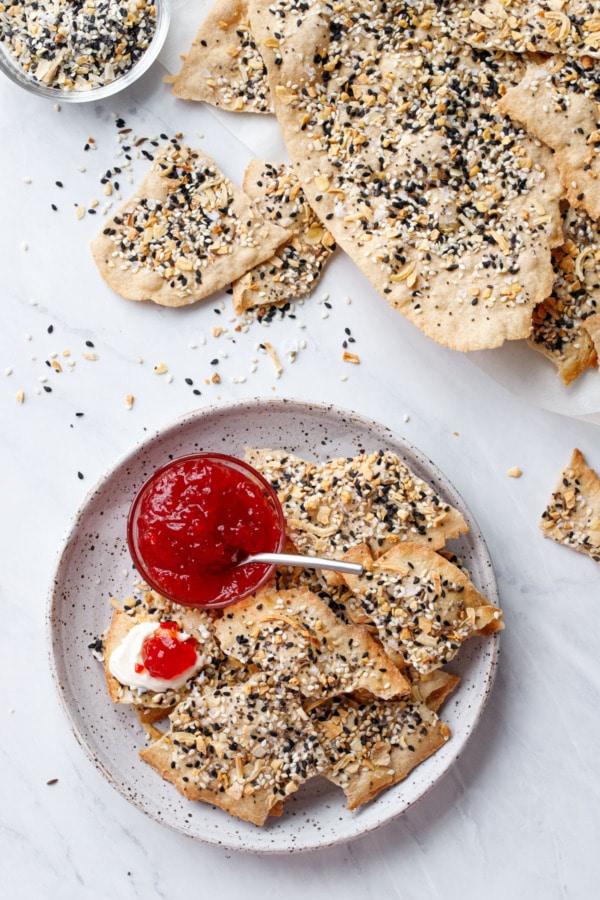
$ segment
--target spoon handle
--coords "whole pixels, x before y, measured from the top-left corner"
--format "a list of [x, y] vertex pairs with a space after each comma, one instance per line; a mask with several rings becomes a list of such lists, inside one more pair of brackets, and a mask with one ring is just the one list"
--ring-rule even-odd
[[345, 562], [333, 559], [282, 553], [259, 553], [251, 556], [242, 561], [241, 565], [245, 565], [251, 563], [266, 563], [280, 565], [298, 566], [306, 568], [315, 568], [336, 571], [348, 574], [360, 575], [363, 571], [363, 566], [358, 563]]

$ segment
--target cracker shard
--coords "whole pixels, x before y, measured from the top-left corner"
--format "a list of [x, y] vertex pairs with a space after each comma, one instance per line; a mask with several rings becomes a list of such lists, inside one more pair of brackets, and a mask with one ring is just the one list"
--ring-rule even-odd
[[595, 471], [588, 466], [581, 451], [576, 448], [573, 452], [570, 462], [561, 474], [556, 487], [540, 521], [540, 527], [545, 537], [550, 538], [592, 558], [595, 562], [600, 562], [600, 479]]
[[348, 809], [352, 810], [374, 798], [381, 791], [402, 780], [419, 764], [441, 747], [450, 738], [450, 730], [425, 703], [418, 701], [379, 701], [361, 702], [350, 697], [337, 697], [316, 708], [310, 714], [329, 764], [324, 776], [345, 791]]
[[258, 825], [263, 825], [270, 813], [280, 811], [280, 801], [296, 791], [302, 783], [325, 769], [326, 761], [313, 725], [296, 697], [267, 684], [263, 674], [251, 676], [245, 683], [232, 685], [224, 689], [201, 685], [177, 709], [171, 717], [171, 730], [165, 736], [140, 752], [140, 757], [189, 799], [211, 803], [242, 819]]
[[339, 458], [320, 464], [314, 464], [284, 452], [265, 449], [246, 449], [246, 459], [262, 473], [276, 489], [286, 517], [288, 536], [301, 554], [339, 557], [349, 547], [364, 542], [368, 544], [375, 555], [379, 555], [399, 541], [409, 540], [440, 549], [447, 540], [467, 531], [468, 527], [461, 513], [445, 501], [395, 454], [388, 451], [365, 453], [353, 458]]
[[401, 543], [374, 561], [367, 546], [353, 548], [346, 555], [345, 559], [361, 562], [366, 570], [359, 576], [344, 575], [344, 579], [354, 594], [354, 604], [346, 604], [346, 611], [352, 619], [365, 617], [375, 625], [382, 645], [388, 656], [400, 665], [408, 665], [422, 675], [427, 675], [452, 660], [464, 641], [475, 635], [487, 635], [503, 629], [502, 611], [485, 600], [461, 569], [429, 548], [411, 543]]
[[271, 680], [300, 692], [304, 697], [322, 700], [337, 694], [363, 690], [382, 698], [391, 698], [409, 694], [412, 685], [398, 668], [388, 659], [378, 642], [363, 627], [346, 625], [314, 594], [306, 588], [278, 590], [268, 587], [249, 599], [227, 608], [216, 626], [216, 634], [224, 652], [247, 664], [253, 663]]
[[262, 217], [287, 229], [288, 239], [277, 251], [275, 255], [250, 271], [232, 284], [234, 310], [238, 315], [256, 306], [280, 306], [311, 294], [322, 275], [325, 267], [335, 248], [334, 237], [321, 223], [307, 201], [299, 181], [292, 168], [283, 164], [277, 165], [257, 159], [250, 161], [245, 173], [243, 186], [246, 193], [255, 201]]
[[134, 300], [151, 300], [162, 305], [177, 307], [190, 304], [222, 288], [270, 256], [287, 237], [285, 230], [261, 217], [249, 197], [224, 176], [214, 161], [202, 153], [175, 143], [157, 149], [151, 169], [138, 191], [106, 224], [103, 230], [92, 242], [93, 255], [102, 276], [112, 289], [126, 298]]
[[532, 335], [528, 342], [553, 362], [565, 385], [569, 384], [589, 367], [598, 367], [598, 345], [596, 338], [596, 323], [600, 317], [597, 311], [600, 307], [600, 229], [584, 210], [568, 209], [563, 225], [564, 243], [553, 251], [553, 262], [556, 278], [551, 296], [534, 310]]
[[[514, 57], [480, 53], [452, 38], [444, 24], [425, 27], [423, 4], [405, 2], [364, 4], [357, 0], [331, 7], [314, 0], [299, 4], [291, 0], [250, 0], [250, 26], [263, 48], [276, 115], [308, 200], [334, 236], [385, 298], [432, 339], [458, 350], [484, 349], [529, 336], [533, 308], [550, 294], [553, 278], [550, 251], [559, 238], [561, 185], [550, 152], [498, 112], [497, 103], [505, 89], [519, 80], [520, 71]], [[267, 45], [276, 33], [281, 36], [277, 49]]]
[[173, 85], [173, 93], [181, 99], [206, 102], [220, 108], [235, 112], [272, 113], [272, 106], [264, 61], [249, 28], [247, 0], [217, 0], [200, 27]]

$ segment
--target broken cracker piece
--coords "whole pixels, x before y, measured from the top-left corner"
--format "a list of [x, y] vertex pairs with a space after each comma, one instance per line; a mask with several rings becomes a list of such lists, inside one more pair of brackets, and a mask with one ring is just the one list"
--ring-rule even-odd
[[600, 479], [595, 471], [588, 466], [580, 450], [576, 448], [568, 465], [561, 474], [556, 488], [546, 509], [542, 515], [540, 526], [544, 536], [591, 557], [595, 562], [600, 562]]
[[126, 298], [134, 300], [151, 300], [162, 305], [175, 307], [188, 305], [222, 288], [271, 255], [287, 237], [285, 230], [261, 218], [251, 200], [221, 173], [214, 161], [201, 152], [173, 143], [157, 150], [151, 169], [138, 191], [106, 224], [102, 231], [92, 242], [93, 255], [102, 276], [111, 288]]
[[345, 625], [316, 594], [303, 587], [286, 590], [276, 590], [268, 586], [249, 599], [228, 607], [216, 625], [216, 635], [224, 652], [245, 664], [254, 663], [271, 680], [299, 691], [307, 698], [325, 699], [333, 695], [365, 690], [384, 699], [407, 695], [411, 688], [410, 682], [387, 657], [379, 644], [363, 627]]
[[140, 757], [189, 799], [211, 803], [244, 820], [262, 826], [273, 809], [280, 813], [280, 802], [297, 790], [301, 783], [325, 770], [326, 762], [312, 722], [295, 696], [267, 683], [263, 674], [257, 674], [241, 684], [233, 684], [225, 689], [200, 686], [172, 713], [169, 733], [140, 752]]
[[262, 216], [288, 230], [288, 240], [276, 251], [275, 255], [248, 272], [232, 284], [234, 310], [237, 315], [257, 306], [280, 306], [310, 294], [318, 282], [335, 247], [334, 238], [319, 220], [309, 205], [296, 175], [291, 167], [282, 164], [277, 165], [257, 159], [250, 161], [245, 173], [243, 187], [248, 196], [254, 199]]
[[375, 554], [380, 555], [397, 542], [408, 540], [429, 545], [436, 549], [443, 547], [446, 541], [468, 530], [463, 516], [409, 469], [397, 455], [388, 451], [366, 453], [353, 458], [339, 458], [315, 465], [289, 454], [265, 449], [246, 450], [246, 459], [262, 473], [276, 489], [286, 518], [288, 536], [301, 554], [338, 557], [351, 546], [367, 542]]
[[182, 67], [173, 84], [173, 95], [185, 100], [203, 101], [219, 108], [235, 112], [272, 113], [272, 106], [264, 61], [249, 28], [247, 0], [217, 0], [202, 24], [186, 56]]
[[337, 697], [311, 711], [310, 715], [330, 766], [324, 774], [331, 781], [343, 789], [346, 795], [348, 809], [352, 810], [374, 798], [381, 791], [402, 780], [418, 765], [442, 746], [450, 736], [450, 729], [425, 703], [417, 701], [379, 701], [361, 702], [350, 697]]
[[344, 575], [344, 580], [354, 594], [354, 601], [345, 606], [352, 620], [368, 618], [376, 625], [380, 641], [389, 657], [399, 665], [409, 665], [421, 675], [426, 675], [452, 660], [464, 641], [475, 635], [489, 635], [503, 628], [502, 611], [487, 602], [461, 570], [431, 548], [404, 541], [374, 561], [367, 545], [355, 547], [346, 554], [345, 559], [363, 564], [364, 570], [360, 576]]

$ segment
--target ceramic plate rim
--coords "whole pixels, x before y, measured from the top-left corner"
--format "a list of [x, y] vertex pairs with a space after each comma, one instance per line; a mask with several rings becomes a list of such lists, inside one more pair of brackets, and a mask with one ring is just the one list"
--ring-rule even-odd
[[444, 769], [433, 778], [418, 795], [395, 811], [374, 818], [365, 829], [358, 826], [352, 834], [304, 844], [250, 845], [245, 842], [221, 840], [210, 835], [192, 834], [177, 825], [156, 816], [135, 796], [128, 794], [105, 763], [95, 755], [89, 741], [79, 728], [68, 700], [67, 691], [61, 684], [57, 657], [58, 635], [54, 620], [58, 619], [60, 572], [87, 510], [106, 484], [145, 450], [168, 439], [185, 426], [191, 426], [215, 415], [228, 417], [237, 414], [253, 412], [266, 408], [272, 411], [284, 409], [307, 415], [331, 415], [360, 422], [363, 427], [399, 445], [422, 466], [431, 470], [451, 496], [446, 498], [459, 507], [469, 522], [469, 535], [475, 541], [489, 568], [491, 580], [487, 592], [489, 602], [498, 605], [498, 590], [490, 554], [480, 529], [472, 513], [450, 480], [426, 455], [405, 438], [387, 426], [359, 413], [332, 404], [286, 398], [253, 397], [237, 401], [213, 404], [190, 411], [160, 427], [133, 446], [104, 471], [84, 497], [60, 544], [48, 592], [46, 611], [46, 640], [49, 666], [59, 702], [75, 739], [94, 766], [120, 795], [154, 821], [188, 837], [227, 849], [259, 854], [296, 853], [322, 849], [355, 839], [376, 830], [401, 815], [428, 793], [454, 765], [474, 731], [483, 712], [492, 687], [497, 667], [499, 648], [498, 634], [486, 639], [487, 671], [484, 682], [478, 685], [481, 695], [478, 706], [464, 733], [451, 739], [449, 747], [455, 742], [455, 748]]

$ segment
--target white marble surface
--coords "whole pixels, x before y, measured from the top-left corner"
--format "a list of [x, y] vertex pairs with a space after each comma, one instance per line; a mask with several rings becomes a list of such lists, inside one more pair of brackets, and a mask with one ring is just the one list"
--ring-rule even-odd
[[[267, 900], [274, 897], [455, 898], [595, 898], [600, 877], [598, 849], [599, 802], [600, 674], [596, 633], [600, 610], [600, 569], [590, 560], [543, 539], [536, 525], [560, 471], [577, 445], [600, 472], [599, 426], [539, 408], [499, 384], [469, 359], [431, 343], [385, 304], [347, 259], [336, 257], [315, 297], [297, 310], [297, 317], [234, 333], [228, 295], [216, 296], [188, 310], [172, 311], [124, 301], [103, 285], [91, 260], [87, 244], [102, 222], [102, 172], [118, 163], [114, 112], [124, 117], [138, 138], [181, 131], [190, 144], [200, 143], [237, 182], [252, 152], [283, 159], [283, 147], [272, 121], [239, 119], [175, 101], [163, 83], [159, 65], [131, 92], [108, 103], [55, 108], [3, 80], [0, 84], [2, 216], [2, 314], [0, 371], [2, 438], [2, 613], [0, 665], [5, 688], [0, 708], [1, 809], [0, 880], [3, 895], [14, 898], [131, 898], [220, 896]], [[434, 460], [461, 492], [483, 530], [495, 564], [506, 622], [496, 683], [481, 722], [460, 760], [427, 796], [395, 822], [348, 845], [306, 855], [261, 857], [227, 852], [168, 831], [132, 807], [105, 782], [72, 737], [49, 674], [45, 627], [47, 594], [63, 537], [90, 488], [119, 457], [157, 428], [192, 408], [256, 396], [327, 401], [369, 415], [406, 437]], [[361, 362], [358, 367], [341, 361], [345, 329], [350, 327]], [[280, 379], [258, 344], [267, 339], [275, 346], [285, 367]], [[76, 219], [74, 204], [88, 205], [97, 196], [99, 214]], [[218, 357], [221, 384], [206, 384]], [[147, 166], [143, 160], [134, 162], [134, 183]], [[212, 337], [214, 326], [225, 326], [231, 336]], [[524, 471], [519, 480], [506, 477], [512, 465]], [[152, 372], [160, 361], [169, 367], [166, 375]], [[123, 172], [122, 195], [133, 190]], [[55, 354], [63, 372], [47, 366]], [[133, 409], [127, 409], [125, 395], [135, 395]], [[90, 136], [98, 149], [83, 151]]]

